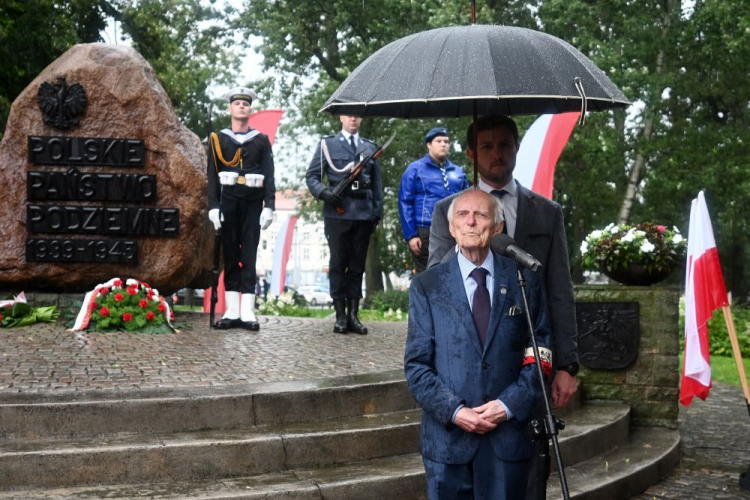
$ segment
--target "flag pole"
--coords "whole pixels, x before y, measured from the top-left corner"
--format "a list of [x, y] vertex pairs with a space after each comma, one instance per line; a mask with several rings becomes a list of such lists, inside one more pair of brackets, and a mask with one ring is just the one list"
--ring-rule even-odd
[[730, 306], [727, 305], [722, 307], [722, 309], [729, 334], [733, 352], [741, 383], [748, 407], [750, 413], [750, 390], [748, 387], [747, 379], [742, 358], [735, 327], [732, 316]]
[[[748, 412], [750, 415], [750, 389], [748, 389], [748, 385], [743, 363], [731, 310], [729, 305], [724, 305], [722, 309], [729, 334], [734, 356], [742, 386], [746, 401]], [[750, 490], [750, 465], [747, 471], [740, 474], [739, 486], [743, 489]]]

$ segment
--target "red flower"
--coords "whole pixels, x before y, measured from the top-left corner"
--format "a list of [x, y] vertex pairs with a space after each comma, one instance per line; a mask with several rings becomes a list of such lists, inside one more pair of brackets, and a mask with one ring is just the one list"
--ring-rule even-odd
[[160, 312], [164, 312], [166, 310], [166, 306], [162, 303], [161, 302], [158, 306], [158, 308]]
[[124, 296], [120, 293], [116, 293], [115, 296], [115, 300], [119, 302], [120, 301], [124, 300]]
[[153, 321], [155, 317], [155, 316], [154, 312], [148, 312], [146, 315], [146, 319], [149, 321]]
[[106, 317], [109, 316], [110, 312], [110, 310], [106, 307], [102, 307], [99, 311], [99, 312], [102, 317]]
[[175, 320], [174, 311], [170, 311], [170, 320], [173, 321]]
[[658, 225], [657, 228], [659, 232], [663, 234], [666, 230], [665, 226], [661, 225]]
[[146, 308], [148, 304], [148, 303], [145, 299], [141, 299], [139, 302], [139, 307], [142, 308]]
[[146, 295], [147, 299], [152, 300], [154, 296], [154, 294], [153, 290], [149, 289]]
[[2, 321], [2, 314], [0, 314], [0, 321]]
[[109, 289], [107, 288], [102, 288], [100, 291], [101, 294], [103, 295], [107, 295], [109, 293]]
[[127, 293], [132, 296], [133, 295], [137, 294], [137, 288], [134, 286], [132, 286], [127, 289]]
[[132, 314], [130, 313], [124, 313], [122, 317], [123, 321], [128, 322], [132, 320]]
[[114, 281], [113, 286], [118, 287], [122, 287], [123, 283], [120, 279], [118, 279]]

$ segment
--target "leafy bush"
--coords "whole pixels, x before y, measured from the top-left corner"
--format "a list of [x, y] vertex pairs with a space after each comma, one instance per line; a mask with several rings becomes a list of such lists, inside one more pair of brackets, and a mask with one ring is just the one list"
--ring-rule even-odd
[[320, 317], [319, 313], [306, 307], [304, 303], [300, 304], [292, 292], [287, 291], [277, 298], [270, 294], [265, 302], [260, 297], [256, 297], [256, 302], [257, 312], [262, 315], [275, 316], [308, 317]]
[[[722, 311], [716, 311], [708, 324], [710, 353], [715, 355], [731, 357], [733, 353], [729, 335]], [[732, 306], [732, 314], [742, 357], [746, 359], [750, 358], [750, 309], [736, 306]]]
[[370, 308], [383, 312], [400, 310], [405, 312], [408, 311], [409, 305], [409, 298], [407, 290], [401, 290], [393, 289], [374, 293], [370, 302]]
[[[721, 310], [716, 310], [708, 324], [709, 340], [709, 351], [712, 355], [728, 357], [733, 357], [733, 353], [730, 340], [723, 313]], [[741, 306], [733, 305], [731, 309], [736, 331], [737, 331], [738, 342], [743, 359], [750, 359], [750, 308]], [[684, 332], [685, 324], [684, 320], [685, 304], [684, 296], [680, 302], [680, 319], [679, 324], [680, 338], [680, 351], [684, 353]]]

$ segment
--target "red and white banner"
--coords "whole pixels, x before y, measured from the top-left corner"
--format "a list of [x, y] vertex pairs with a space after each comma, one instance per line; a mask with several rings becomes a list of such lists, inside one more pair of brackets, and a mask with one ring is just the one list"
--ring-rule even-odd
[[539, 194], [548, 198], [552, 198], [555, 166], [578, 120], [579, 112], [542, 115], [535, 121], [525, 134], [521, 142], [514, 172], [514, 177], [524, 186]]
[[251, 114], [249, 118], [249, 124], [251, 128], [255, 129], [268, 136], [270, 144], [273, 145], [279, 124], [285, 110], [275, 110], [269, 109], [267, 110], [262, 110]]
[[273, 253], [273, 260], [270, 284], [270, 292], [275, 296], [280, 296], [284, 289], [285, 285], [287, 263], [289, 259], [294, 236], [294, 227], [298, 219], [296, 216], [292, 216], [283, 222], [277, 237]]
[[695, 395], [705, 400], [712, 385], [709, 349], [708, 328], [707, 324], [715, 310], [728, 305], [726, 289], [721, 269], [711, 223], [702, 190], [692, 203], [688, 239], [688, 251], [686, 271], [685, 316], [685, 348], [683, 373], [680, 394], [680, 403], [689, 407]]

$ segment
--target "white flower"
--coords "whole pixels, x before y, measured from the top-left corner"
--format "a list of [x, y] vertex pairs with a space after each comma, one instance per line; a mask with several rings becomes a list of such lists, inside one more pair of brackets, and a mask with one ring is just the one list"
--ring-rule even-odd
[[619, 226], [614, 226], [610, 229], [610, 233], [613, 234], [615, 234], [619, 232], [620, 230]]
[[632, 231], [632, 230], [627, 232], [627, 234], [621, 238], [621, 241], [624, 242], [628, 243], [634, 241], [635, 239], [635, 235]]
[[640, 247], [640, 251], [644, 253], [649, 253], [655, 249], [655, 246], [650, 242], [646, 240], [645, 242], [644, 240]]
[[126, 280], [126, 285], [129, 287], [133, 285], [138, 285], [138, 284], [137, 280], [131, 278]]
[[672, 242], [676, 244], [682, 243], [681, 242], [685, 239], [679, 234], [675, 234], [672, 238]]
[[592, 232], [590, 236], [593, 239], [597, 239], [601, 237], [603, 233], [604, 232], [600, 230], [596, 230]]
[[587, 253], [588, 249], [588, 243], [585, 241], [583, 241], [580, 248], [581, 254], [584, 255]]
[[[604, 231], [611, 231], [614, 227], [615, 229], [615, 224], [613, 223], [611, 223], [605, 227]], [[614, 232], [616, 232], [615, 230]]]

